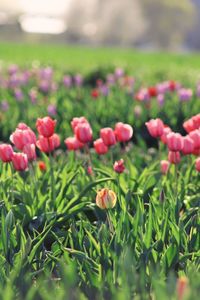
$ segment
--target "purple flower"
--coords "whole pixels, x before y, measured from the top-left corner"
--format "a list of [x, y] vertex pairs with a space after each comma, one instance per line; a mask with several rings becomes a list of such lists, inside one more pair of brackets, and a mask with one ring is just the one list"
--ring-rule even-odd
[[51, 67], [48, 67], [40, 69], [39, 75], [41, 79], [47, 80], [51, 80], [53, 75], [53, 71]]
[[69, 88], [69, 86], [70, 88], [72, 84], [72, 80], [71, 76], [67, 75], [66, 74], [63, 78], [63, 82], [64, 86]]
[[101, 85], [103, 86], [99, 87], [99, 89], [101, 93], [103, 96], [107, 96], [109, 93], [109, 89], [107, 85]]
[[14, 94], [17, 101], [21, 102], [23, 100], [24, 96], [21, 90], [19, 89], [15, 89]]
[[124, 70], [121, 68], [116, 68], [115, 71], [115, 76], [117, 79], [121, 78], [124, 74]]
[[29, 92], [29, 96], [32, 103], [35, 104], [37, 101], [38, 93], [36, 89], [32, 88]]
[[185, 101], [189, 101], [191, 98], [193, 94], [192, 90], [190, 89], [182, 88], [181, 87], [178, 91], [179, 100], [185, 102]]
[[107, 77], [107, 81], [108, 85], [113, 85], [115, 82], [115, 76], [112, 74], [108, 74]]
[[157, 101], [160, 107], [162, 107], [164, 105], [165, 97], [164, 99], [164, 94], [158, 94], [157, 97]]
[[50, 116], [55, 116], [57, 113], [56, 106], [54, 104], [50, 104], [49, 106], [48, 104], [47, 111]]
[[82, 85], [83, 81], [82, 75], [80, 74], [76, 74], [74, 77], [74, 82], [77, 87], [80, 87]]
[[196, 93], [197, 97], [199, 97], [200, 99], [200, 84], [198, 84], [196, 89]]

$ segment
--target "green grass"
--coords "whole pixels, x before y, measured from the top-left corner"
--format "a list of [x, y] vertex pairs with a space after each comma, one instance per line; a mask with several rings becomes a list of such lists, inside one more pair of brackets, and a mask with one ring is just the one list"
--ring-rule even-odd
[[30, 63], [35, 60], [40, 61], [44, 64], [52, 64], [61, 67], [66, 67], [78, 70], [88, 71], [99, 66], [115, 65], [129, 68], [136, 73], [139, 71], [145, 71], [147, 74], [149, 69], [158, 72], [160, 70], [172, 73], [190, 72], [192, 70], [196, 72], [200, 72], [200, 56], [197, 54], [181, 54], [159, 53], [146, 53], [137, 51], [133, 49], [104, 48], [73, 46], [40, 45], [24, 44], [18, 44], [0, 43], [0, 59], [9, 63], [17, 63], [21, 64]]

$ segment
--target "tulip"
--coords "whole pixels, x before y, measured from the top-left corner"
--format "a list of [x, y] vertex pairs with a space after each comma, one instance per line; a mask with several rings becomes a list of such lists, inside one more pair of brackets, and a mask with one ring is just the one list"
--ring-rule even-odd
[[104, 188], [97, 192], [96, 199], [96, 205], [102, 209], [106, 209], [113, 208], [116, 204], [117, 197], [116, 196], [115, 192], [107, 188]]
[[69, 151], [74, 151], [80, 149], [85, 145], [79, 141], [76, 137], [69, 137], [64, 140], [66, 141], [64, 141], [66, 146]]
[[102, 128], [100, 131], [100, 136], [102, 139], [105, 145], [108, 146], [108, 147], [116, 144], [116, 139], [115, 134], [113, 130], [114, 129], [107, 127], [109, 128]]
[[63, 78], [63, 82], [64, 86], [69, 88], [70, 86], [71, 88], [72, 83], [72, 79], [69, 75], [65, 75]]
[[146, 125], [149, 132], [152, 137], [157, 138], [162, 136], [164, 129], [164, 125], [161, 119], [157, 118], [158, 119], [152, 119], [148, 122], [145, 123], [145, 125]]
[[53, 134], [50, 138], [46, 138], [43, 136], [39, 136], [39, 138], [36, 144], [39, 149], [43, 152], [48, 153], [53, 151], [60, 146], [60, 139], [58, 135], [57, 134]]
[[181, 152], [176, 151], [178, 152], [170, 151], [169, 150], [168, 157], [168, 161], [173, 164], [179, 164], [180, 160], [181, 160], [180, 153]]
[[56, 120], [52, 120], [51, 118], [47, 116], [48, 117], [41, 118], [43, 119], [39, 118], [38, 118], [36, 123], [36, 127], [40, 135], [41, 135], [47, 138], [52, 136], [54, 133], [56, 122]]
[[125, 169], [124, 162], [124, 160], [122, 159], [118, 160], [120, 161], [115, 161], [114, 165], [113, 166], [114, 171], [118, 173], [123, 173]]
[[183, 139], [183, 144], [182, 153], [185, 155], [192, 154], [194, 150], [194, 143], [192, 139], [188, 136], [185, 136]]
[[200, 113], [192, 117], [192, 120], [194, 124], [195, 128], [195, 129], [199, 129], [200, 127]]
[[195, 163], [195, 167], [198, 172], [200, 172], [200, 157], [196, 159]]
[[25, 171], [28, 167], [28, 158], [26, 154], [22, 153], [13, 153], [12, 160], [13, 165], [15, 170], [20, 171]]
[[99, 91], [97, 89], [93, 89], [91, 92], [91, 96], [94, 100], [95, 99], [99, 97]]
[[88, 175], [92, 175], [93, 173], [92, 167], [90, 165], [89, 167], [88, 165], [87, 170]]
[[32, 161], [36, 159], [36, 157], [35, 144], [26, 144], [23, 149], [23, 154], [24, 152], [27, 156], [29, 161]]
[[84, 117], [76, 117], [74, 118], [73, 118], [71, 122], [71, 126], [73, 130], [74, 133], [75, 131], [76, 126], [80, 123], [84, 123], [88, 124], [88, 122], [86, 118]]
[[129, 141], [132, 137], [133, 133], [133, 129], [129, 124], [125, 124], [121, 122], [118, 122], [115, 126], [115, 132], [114, 130], [116, 137], [117, 141], [121, 142], [125, 142]]
[[198, 129], [195, 130], [189, 133], [189, 137], [193, 140], [194, 144], [194, 149], [196, 149], [200, 148], [200, 130]]
[[167, 144], [167, 135], [171, 132], [172, 132], [171, 128], [167, 126], [165, 128], [164, 126], [163, 133], [160, 138], [163, 143], [163, 144]]
[[161, 172], [162, 174], [166, 175], [168, 171], [170, 166], [170, 162], [166, 160], [161, 160], [160, 164]]
[[176, 289], [177, 291], [177, 299], [179, 300], [183, 300], [188, 291], [188, 279], [185, 277], [180, 277], [179, 279], [178, 277]]
[[35, 134], [29, 127], [27, 128], [24, 127], [28, 125], [21, 123], [17, 126], [20, 126], [20, 128], [24, 128], [25, 129], [18, 129], [18, 128], [14, 131], [10, 137], [11, 142], [20, 150], [24, 150], [23, 149], [26, 144], [35, 144], [36, 142], [36, 138]]
[[157, 95], [157, 88], [155, 87], [149, 87], [148, 90], [149, 96], [152, 97], [156, 97]]
[[191, 98], [193, 93], [191, 89], [188, 89], [182, 88], [178, 90], [178, 94], [180, 101], [189, 101]]
[[193, 120], [194, 119], [190, 119], [188, 120], [183, 123], [183, 126], [187, 133], [191, 133], [190, 132], [196, 129], [196, 127]]
[[168, 134], [166, 140], [167, 138], [167, 145], [169, 150], [172, 151], [181, 151], [183, 147], [183, 137], [178, 133], [177, 133], [172, 132]]
[[8, 144], [1, 144], [0, 147], [0, 159], [4, 162], [11, 162], [12, 160], [13, 152], [14, 154], [12, 146]]
[[47, 111], [50, 116], [55, 116], [57, 114], [56, 105], [52, 104], [50, 104], [49, 106], [48, 104]]
[[82, 143], [87, 143], [91, 141], [92, 141], [92, 130], [89, 124], [90, 123], [79, 123], [75, 128], [75, 134], [77, 139]]
[[106, 146], [101, 138], [97, 139], [96, 141], [94, 141], [93, 145], [94, 143], [94, 147], [97, 154], [102, 155], [107, 153], [108, 151], [108, 147]]

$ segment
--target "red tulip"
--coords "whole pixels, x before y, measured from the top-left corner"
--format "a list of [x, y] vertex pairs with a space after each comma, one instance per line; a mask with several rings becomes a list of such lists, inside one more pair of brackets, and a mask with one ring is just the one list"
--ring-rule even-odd
[[157, 91], [156, 87], [149, 87], [148, 90], [149, 96], [152, 97], [156, 97], [157, 95]]
[[12, 160], [13, 165], [15, 170], [20, 171], [25, 171], [28, 167], [28, 158], [26, 154], [22, 153], [13, 153]]
[[90, 123], [79, 123], [75, 128], [75, 134], [77, 139], [82, 143], [87, 143], [91, 141], [92, 141], [92, 130], [89, 124]]
[[188, 136], [184, 136], [186, 137], [183, 137], [183, 144], [182, 153], [185, 155], [192, 154], [194, 150], [194, 143], [192, 139]]
[[179, 163], [181, 159], [180, 154], [180, 152], [176, 151], [178, 152], [169, 151], [168, 156], [168, 161], [173, 164], [177, 164]]
[[118, 122], [115, 126], [115, 132], [114, 130], [117, 140], [117, 141], [122, 142], [126, 142], [130, 140], [133, 134], [133, 129], [129, 124], [125, 124], [121, 122]]
[[75, 131], [76, 126], [80, 123], [87, 123], [88, 125], [88, 122], [86, 118], [84, 117], [76, 117], [74, 118], [73, 118], [71, 122], [71, 126], [73, 130], [74, 133]]
[[158, 119], [152, 119], [148, 122], [145, 123], [145, 125], [146, 125], [149, 132], [152, 137], [157, 138], [162, 136], [164, 129], [164, 124], [161, 119], [157, 118]]
[[167, 174], [168, 171], [170, 166], [170, 162], [166, 160], [161, 160], [160, 165], [162, 175], [163, 174]]
[[4, 162], [11, 162], [12, 160], [13, 152], [14, 154], [12, 146], [8, 144], [1, 144], [0, 147], [0, 159]]
[[195, 167], [198, 172], [200, 172], [200, 157], [196, 159], [195, 163]]
[[43, 136], [39, 136], [39, 138], [36, 144], [39, 149], [43, 152], [48, 153], [53, 151], [60, 146], [60, 139], [58, 135], [57, 134], [53, 134], [50, 138], [46, 138]]
[[191, 133], [190, 132], [196, 129], [196, 127], [193, 120], [194, 119], [190, 119], [188, 120], [183, 123], [183, 126], [187, 133]]
[[69, 151], [72, 151], [70, 150], [74, 151], [79, 149], [83, 147], [85, 145], [79, 141], [76, 137], [69, 137], [64, 140], [66, 141], [64, 141], [66, 146]]
[[93, 89], [91, 92], [91, 97], [95, 99], [99, 97], [99, 91], [97, 89]]
[[56, 120], [52, 120], [51, 118], [47, 116], [48, 117], [41, 118], [43, 119], [39, 118], [37, 119], [36, 126], [37, 129], [39, 134], [47, 138], [52, 136], [54, 133], [55, 128], [56, 124]]
[[94, 141], [93, 145], [94, 143], [94, 147], [97, 154], [102, 155], [107, 153], [108, 151], [108, 147], [106, 146], [101, 138], [97, 139], [96, 141]]
[[125, 169], [124, 162], [124, 160], [122, 159], [118, 160], [120, 161], [115, 161], [114, 165], [113, 166], [114, 171], [118, 173], [123, 173]]
[[179, 279], [178, 277], [176, 288], [177, 296], [177, 300], [181, 300], [185, 299], [186, 294], [187, 294], [189, 289], [188, 288], [188, 281], [187, 277], [180, 277]]
[[105, 145], [108, 146], [108, 147], [113, 145], [116, 144], [116, 139], [115, 134], [113, 130], [114, 129], [107, 127], [109, 128], [102, 128], [100, 131], [100, 136], [102, 139]]
[[26, 144], [23, 149], [23, 154], [24, 152], [27, 156], [29, 161], [32, 161], [36, 159], [36, 157], [35, 144]]
[[183, 136], [182, 138], [181, 134], [172, 132], [167, 135], [167, 145], [169, 150], [172, 151], [181, 151], [183, 147]]

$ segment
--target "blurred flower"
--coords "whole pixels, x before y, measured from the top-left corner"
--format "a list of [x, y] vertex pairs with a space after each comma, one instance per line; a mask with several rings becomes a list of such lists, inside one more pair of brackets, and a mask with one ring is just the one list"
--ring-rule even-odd
[[102, 209], [106, 209], [113, 208], [116, 204], [117, 198], [115, 192], [107, 188], [104, 188], [97, 192], [96, 199], [96, 205]]
[[66, 74], [63, 78], [63, 82], [64, 86], [68, 88], [71, 87], [72, 83], [72, 79], [71, 76], [67, 75]]
[[160, 107], [162, 107], [164, 105], [165, 97], [164, 99], [164, 94], [158, 94], [157, 97], [157, 101]]
[[181, 151], [182, 151], [183, 155], [185, 155], [192, 154], [194, 150], [194, 144], [193, 140], [188, 136], [190, 135], [183, 137], [183, 147]]
[[43, 136], [39, 136], [39, 138], [36, 143], [37, 146], [42, 152], [47, 153], [54, 151], [54, 150], [60, 146], [60, 139], [58, 135], [57, 134], [53, 134], [53, 135], [47, 138]]
[[22, 101], [24, 97], [24, 96], [21, 90], [19, 89], [15, 89], [14, 91], [14, 95], [17, 101]]
[[50, 116], [55, 116], [57, 114], [56, 105], [54, 104], [50, 104], [49, 106], [48, 104], [47, 111]]
[[189, 101], [191, 98], [193, 93], [191, 89], [182, 88], [178, 90], [178, 94], [180, 101]]
[[139, 118], [142, 114], [142, 107], [140, 105], [136, 105], [134, 108], [134, 113], [135, 117]]
[[82, 116], [83, 117], [74, 117], [71, 122], [71, 126], [73, 130], [74, 133], [75, 131], [76, 126], [80, 123], [87, 124], [89, 123], [87, 119], [86, 118]]
[[8, 111], [9, 107], [9, 105], [7, 101], [5, 100], [4, 99], [1, 103], [1, 110], [4, 112]]
[[75, 86], [79, 87], [82, 86], [83, 82], [83, 79], [81, 74], [77, 74], [74, 76], [74, 80]]
[[132, 137], [133, 133], [133, 129], [129, 124], [125, 124], [121, 122], [117, 122], [119, 123], [116, 123], [115, 128], [115, 133], [117, 141], [121, 142], [125, 142], [129, 141]]
[[46, 166], [45, 162], [41, 161], [38, 161], [38, 166], [41, 172], [42, 171], [46, 171]]
[[47, 116], [47, 117], [42, 118], [38, 118], [36, 122], [36, 127], [39, 134], [45, 137], [49, 137], [53, 135], [55, 128], [56, 124], [56, 120], [52, 120], [51, 118]]
[[170, 163], [170, 162], [166, 160], [161, 160], [160, 164], [161, 172], [161, 173], [165, 175], [165, 173], [166, 175], [169, 169]]
[[172, 151], [181, 151], [183, 148], [183, 137], [178, 133], [171, 132], [167, 135], [166, 140], [167, 138], [167, 145], [169, 150]]
[[69, 151], [74, 151], [80, 149], [85, 145], [79, 141], [76, 137], [69, 137], [64, 140], [66, 141], [64, 141], [66, 146]]
[[200, 157], [196, 159], [195, 163], [195, 167], [198, 172], [200, 172]]
[[29, 161], [32, 161], [36, 159], [36, 157], [35, 144], [26, 144], [23, 149], [23, 153], [24, 153], [26, 154]]
[[24, 126], [24, 129], [15, 128], [17, 129], [12, 133], [10, 137], [10, 141], [14, 144], [17, 149], [22, 150], [26, 144], [35, 144], [36, 142], [36, 137], [34, 132], [28, 127], [26, 129]]
[[180, 154], [180, 152], [176, 151], [177, 152], [171, 151], [169, 151], [168, 156], [168, 161], [173, 164], [179, 164], [181, 159]]
[[161, 137], [163, 133], [164, 129], [164, 125], [161, 119], [157, 118], [158, 119], [152, 119], [144, 124], [146, 125], [146, 126], [151, 136], [155, 138]]
[[99, 91], [97, 89], [93, 89], [91, 92], [91, 96], [94, 100], [95, 99], [99, 97]]
[[177, 292], [177, 298], [178, 300], [182, 300], [186, 297], [184, 296], [188, 293], [189, 283], [188, 285], [188, 280], [187, 278], [182, 276], [181, 278], [180, 276], [177, 280], [176, 290]]
[[106, 127], [108, 128], [102, 128], [100, 131], [100, 136], [102, 139], [105, 145], [108, 146], [108, 147], [116, 144], [116, 140], [115, 133], [112, 128]]
[[89, 124], [90, 123], [79, 123], [75, 128], [75, 134], [78, 140], [82, 143], [87, 143], [91, 141], [92, 141], [92, 137], [93, 133], [91, 128]]

